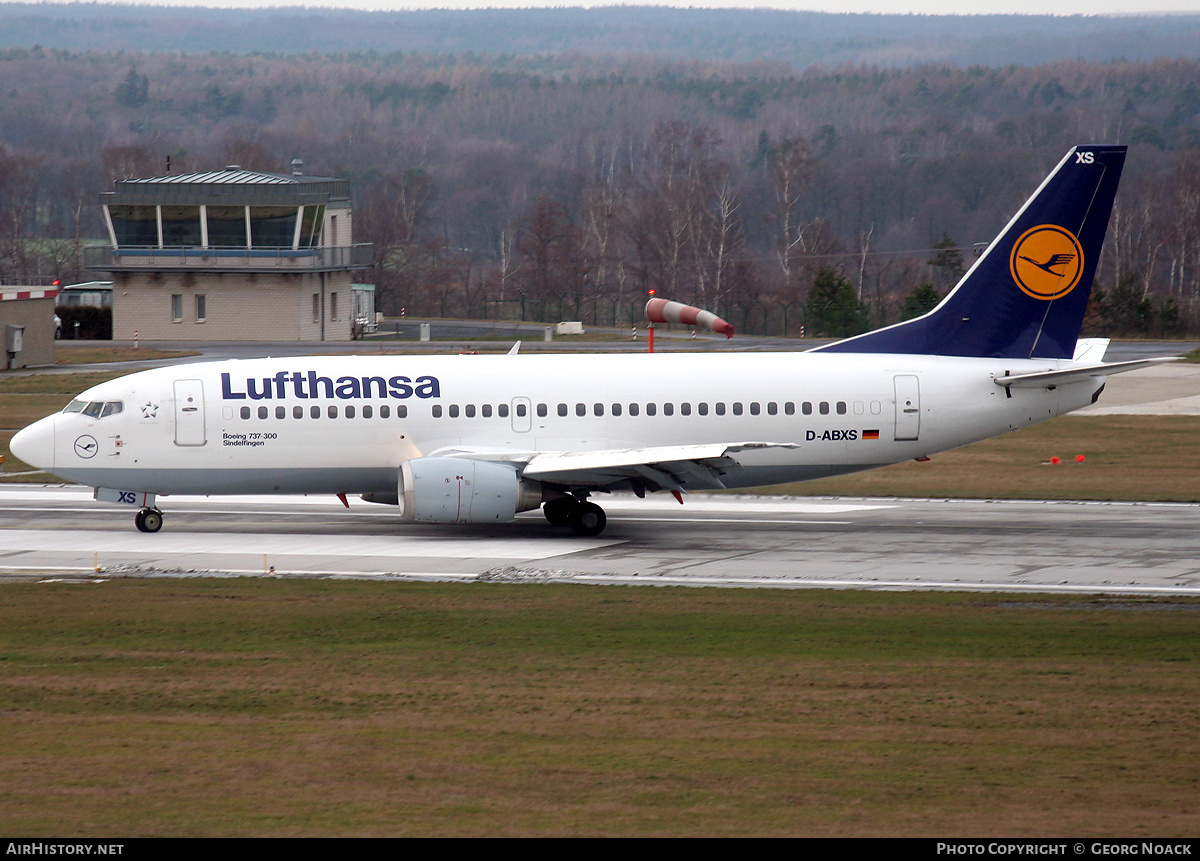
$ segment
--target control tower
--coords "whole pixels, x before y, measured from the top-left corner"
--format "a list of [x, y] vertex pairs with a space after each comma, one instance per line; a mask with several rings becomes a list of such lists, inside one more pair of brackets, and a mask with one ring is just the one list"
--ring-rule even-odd
[[110, 245], [85, 248], [85, 265], [113, 281], [113, 338], [153, 340], [260, 340], [303, 341], [350, 340], [353, 320], [352, 272], [372, 266], [372, 246], [353, 243], [349, 183], [344, 179], [303, 175], [296, 160], [291, 175], [249, 171], [233, 165], [211, 172], [122, 180], [100, 197]]

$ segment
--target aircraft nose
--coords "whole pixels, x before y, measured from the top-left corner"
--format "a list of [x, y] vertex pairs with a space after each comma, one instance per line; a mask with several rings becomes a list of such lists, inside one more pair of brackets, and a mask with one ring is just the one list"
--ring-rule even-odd
[[51, 471], [54, 466], [54, 415], [40, 420], [18, 432], [10, 441], [9, 448], [14, 456], [28, 464], [42, 470]]

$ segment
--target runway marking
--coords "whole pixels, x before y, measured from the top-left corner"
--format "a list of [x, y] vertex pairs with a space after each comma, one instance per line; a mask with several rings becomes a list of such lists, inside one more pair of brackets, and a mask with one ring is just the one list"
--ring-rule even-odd
[[[681, 513], [678, 517], [645, 517], [621, 514], [609, 518], [609, 523], [694, 523], [717, 524], [744, 524], [748, 522], [745, 518], [708, 517]], [[0, 512], [10, 512], [16, 514], [24, 512], [94, 514], [101, 510], [96, 508], [56, 507], [0, 507]], [[845, 520], [775, 519], [753, 519], [754, 525], [853, 525], [855, 521]], [[214, 509], [177, 509], [174, 514], [202, 515], [245, 516], [245, 511]], [[256, 510], [255, 516], [294, 516], [296, 512], [281, 510]], [[540, 516], [535, 514], [517, 519], [514, 523], [537, 523]], [[398, 514], [394, 511], [366, 512], [372, 516], [390, 516], [398, 519]], [[344, 518], [365, 513], [360, 511], [347, 514], [342, 511], [332, 511], [334, 515]], [[412, 524], [396, 520], [401, 528], [411, 526], [427, 526], [431, 524]], [[110, 509], [115, 514], [129, 513], [132, 509]]]
[[679, 577], [664, 575], [595, 574], [563, 572], [559, 574], [549, 573], [538, 577], [485, 580], [475, 573], [395, 571], [277, 570], [274, 576], [255, 569], [227, 569], [185, 572], [147, 568], [128, 570], [105, 570], [91, 577], [83, 576], [68, 579], [61, 576], [45, 577], [49, 573], [91, 573], [91, 569], [47, 566], [41, 572], [0, 570], [6, 576], [25, 576], [39, 583], [101, 583], [125, 577], [172, 577], [185, 576], [348, 579], [381, 579], [420, 582], [496, 583], [502, 585], [525, 583], [596, 585], [717, 587], [730, 588], [817, 589], [850, 589], [872, 591], [925, 591], [1000, 592], [1010, 594], [1037, 594], [1041, 593], [1164, 596], [1200, 596], [1200, 587], [1172, 587], [984, 582], [974, 583], [935, 581], [769, 578], [703, 577]]
[[[811, 514], [842, 514], [900, 507], [896, 501], [835, 500], [783, 497], [778, 498], [687, 496], [683, 506], [668, 498], [639, 500], [623, 496], [610, 498], [597, 497], [606, 511], [641, 513], [680, 512], [686, 513], [729, 512], [747, 513], [760, 512]], [[339, 513], [345, 510], [335, 496], [274, 495], [227, 496], [180, 495], [158, 497], [165, 510], [211, 511], [204, 506], [213, 505], [235, 508], [263, 506], [286, 508], [301, 506], [322, 506]], [[92, 489], [84, 487], [53, 487], [22, 485], [6, 487], [0, 484], [0, 503], [6, 503], [0, 510], [35, 510], [28, 506], [14, 504], [27, 499], [36, 503], [70, 502], [87, 505], [86, 510], [128, 510], [92, 501]], [[359, 502], [349, 510], [355, 514], [394, 515], [397, 507]]]
[[609, 523], [677, 523], [714, 524], [732, 524], [745, 525], [749, 523], [756, 525], [853, 525], [855, 521], [845, 520], [804, 520], [798, 519], [786, 520], [782, 519], [774, 520], [755, 519], [749, 522], [746, 518], [691, 517], [683, 515], [672, 518], [638, 517], [634, 516], [615, 518], [609, 518]]

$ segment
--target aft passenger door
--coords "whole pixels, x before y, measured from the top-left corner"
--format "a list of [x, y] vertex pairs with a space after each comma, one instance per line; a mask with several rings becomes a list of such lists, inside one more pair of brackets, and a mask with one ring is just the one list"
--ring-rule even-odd
[[912, 375], [896, 375], [894, 379], [895, 401], [895, 432], [894, 439], [898, 441], [913, 441], [919, 439], [920, 419], [920, 397], [918, 376]]
[[179, 380], [174, 382], [175, 418], [175, 443], [179, 446], [202, 446], [206, 444], [205, 413], [202, 380]]

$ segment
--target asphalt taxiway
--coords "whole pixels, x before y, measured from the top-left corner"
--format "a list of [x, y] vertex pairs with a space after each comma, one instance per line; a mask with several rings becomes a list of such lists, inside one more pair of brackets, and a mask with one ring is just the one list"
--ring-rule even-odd
[[548, 525], [537, 511], [520, 517], [517, 523], [492, 527], [401, 524], [394, 508], [355, 501], [347, 511], [336, 499], [320, 497], [162, 497], [167, 525], [156, 535], [136, 532], [131, 511], [93, 501], [87, 488], [10, 485], [0, 488], [0, 579], [105, 579], [116, 576], [274, 576], [509, 582], [549, 582], [778, 588], [942, 589], [1200, 596], [1200, 505], [885, 499], [808, 499], [692, 495], [683, 507], [671, 500], [614, 497], [604, 503], [610, 520], [604, 535], [589, 540]]

